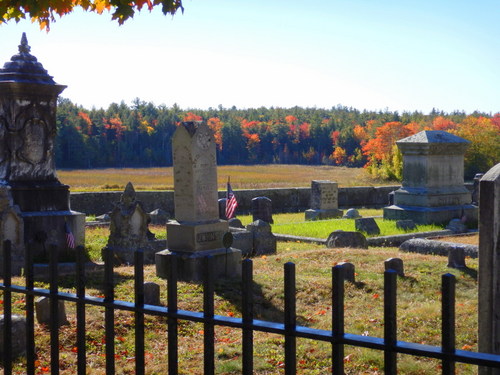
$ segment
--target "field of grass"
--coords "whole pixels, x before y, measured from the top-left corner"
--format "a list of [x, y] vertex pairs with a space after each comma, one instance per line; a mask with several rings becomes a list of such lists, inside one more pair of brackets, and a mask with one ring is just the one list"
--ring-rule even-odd
[[[386, 182], [374, 179], [362, 168], [352, 168], [328, 166], [284, 165], [251, 165], [247, 166], [235, 165], [218, 167], [218, 189], [225, 190], [228, 176], [230, 177], [233, 189], [250, 189], [300, 187], [310, 187], [311, 180], [329, 180], [338, 182], [340, 186], [371, 186], [389, 184]], [[173, 167], [163, 168], [139, 168], [76, 170], [57, 170], [58, 176], [61, 182], [70, 186], [71, 191], [123, 190], [128, 182], [132, 182], [136, 190], [173, 190]]]
[[[331, 267], [342, 261], [352, 262], [356, 268], [356, 282], [345, 284], [346, 295], [345, 310], [346, 332], [355, 334], [379, 337], [383, 336], [383, 278], [384, 260], [391, 257], [402, 257], [405, 267], [405, 277], [398, 277], [398, 340], [435, 345], [440, 345], [440, 279], [442, 274], [450, 272], [457, 276], [457, 349], [477, 350], [477, 259], [467, 259], [468, 269], [460, 271], [446, 267], [447, 259], [443, 257], [398, 252], [397, 248], [343, 249], [326, 249], [321, 246], [301, 243], [279, 243], [277, 254], [254, 258], [254, 294], [256, 319], [283, 322], [284, 291], [283, 263], [290, 262], [296, 263], [298, 324], [319, 329], [331, 329]], [[203, 325], [181, 321], [179, 325], [179, 366], [181, 374], [203, 374]], [[167, 331], [165, 319], [148, 315], [146, 319], [146, 374], [167, 374]], [[282, 336], [256, 332], [254, 336], [255, 374], [283, 374], [284, 340]], [[87, 339], [88, 373], [102, 375], [105, 371], [104, 312], [102, 308], [87, 306]], [[216, 327], [216, 374], [241, 374], [241, 331], [225, 327]], [[115, 312], [116, 373], [123, 374], [134, 374], [134, 322], [132, 312]], [[329, 374], [331, 346], [327, 344], [305, 339], [297, 339], [298, 374]], [[346, 347], [345, 358], [346, 374], [383, 374], [383, 353], [374, 350]], [[70, 324], [60, 329], [60, 361], [62, 374], [76, 374], [75, 330], [75, 305], [67, 303], [66, 307]], [[216, 286], [215, 311], [216, 315], [241, 317], [241, 305], [240, 282], [233, 280], [218, 282]], [[399, 355], [398, 373], [420, 375], [440, 373], [440, 363], [436, 360]], [[202, 286], [180, 282], [178, 286], [179, 308], [196, 311], [203, 310]], [[48, 373], [50, 353], [49, 348], [50, 335], [47, 326], [36, 324], [37, 374]], [[117, 267], [115, 271], [115, 293], [118, 300], [132, 301], [133, 280], [131, 267]], [[88, 279], [87, 295], [102, 296], [102, 274], [92, 274]], [[145, 280], [161, 284], [161, 301], [166, 302], [167, 281], [155, 277], [154, 266], [145, 266]], [[60, 279], [61, 291], [73, 292], [74, 280], [71, 276]], [[475, 374], [478, 370], [473, 366], [459, 364], [456, 374]], [[24, 314], [22, 299], [16, 295], [14, 305], [15, 313]], [[22, 374], [25, 369], [22, 361], [15, 366], [15, 373]], [[23, 285], [22, 279], [14, 279], [14, 283]], [[37, 283], [37, 287], [48, 287], [42, 283]]]

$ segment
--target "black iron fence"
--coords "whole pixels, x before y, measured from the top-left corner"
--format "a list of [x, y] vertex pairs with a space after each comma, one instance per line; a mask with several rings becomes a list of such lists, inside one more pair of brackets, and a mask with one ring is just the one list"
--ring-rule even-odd
[[145, 314], [167, 317], [168, 363], [168, 373], [174, 375], [179, 373], [178, 352], [178, 324], [182, 321], [204, 323], [204, 374], [215, 374], [215, 325], [242, 329], [242, 374], [253, 374], [253, 335], [255, 331], [273, 333], [284, 336], [284, 374], [297, 374], [296, 339], [303, 338], [331, 343], [332, 374], [344, 374], [344, 346], [348, 345], [379, 350], [384, 352], [384, 373], [397, 374], [397, 354], [401, 353], [441, 360], [443, 374], [454, 374], [456, 362], [500, 368], [500, 356], [455, 349], [455, 277], [449, 273], [442, 276], [442, 343], [440, 347], [397, 341], [397, 273], [389, 269], [384, 274], [384, 338], [371, 337], [346, 333], [344, 329], [344, 266], [332, 267], [332, 330], [323, 330], [310, 328], [298, 325], [296, 317], [296, 295], [295, 265], [289, 262], [284, 265], [285, 286], [284, 323], [278, 323], [253, 319], [253, 272], [251, 259], [244, 260], [242, 266], [242, 318], [214, 315], [214, 279], [210, 272], [212, 259], [207, 256], [203, 289], [203, 312], [180, 310], [177, 306], [177, 270], [175, 258], [171, 263], [167, 294], [167, 306], [144, 305], [143, 272], [143, 253], [139, 250], [135, 252], [135, 297], [133, 302], [114, 300], [113, 255], [111, 251], [104, 251], [104, 297], [92, 297], [85, 294], [84, 248], [78, 247], [76, 253], [76, 294], [58, 291], [58, 279], [57, 248], [50, 247], [50, 273], [49, 290], [34, 288], [33, 261], [28, 250], [25, 261], [25, 286], [12, 285], [10, 268], [11, 248], [10, 242], [6, 241], [3, 246], [4, 266], [4, 279], [0, 286], [3, 293], [4, 323], [4, 345], [3, 360], [4, 374], [12, 374], [11, 332], [12, 326], [12, 293], [25, 294], [26, 312], [26, 343], [27, 375], [35, 374], [34, 296], [44, 296], [50, 298], [50, 374], [59, 375], [59, 300], [76, 303], [76, 323], [77, 374], [86, 374], [86, 355], [85, 316], [86, 304], [105, 307], [105, 341], [106, 375], [115, 374], [115, 310], [124, 310], [133, 312], [135, 316], [135, 374], [145, 374]]

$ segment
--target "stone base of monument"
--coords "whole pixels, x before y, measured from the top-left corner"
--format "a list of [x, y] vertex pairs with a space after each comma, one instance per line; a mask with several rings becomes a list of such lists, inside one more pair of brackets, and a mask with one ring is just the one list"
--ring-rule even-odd
[[84, 245], [85, 241], [85, 214], [79, 212], [68, 210], [63, 211], [50, 211], [20, 212], [24, 222], [24, 236], [26, 243], [29, 243], [33, 250], [34, 261], [42, 263], [48, 262], [49, 258], [48, 250], [50, 245], [56, 245], [58, 248], [59, 260], [64, 261], [75, 261], [74, 249], [68, 248], [66, 235], [68, 230], [72, 232], [75, 239], [75, 246]]
[[[108, 246], [100, 251], [104, 259], [104, 254], [103, 254], [106, 249], [109, 249], [113, 251], [113, 257], [115, 265], [135, 265], [135, 248], [126, 248], [114, 246]], [[165, 248], [166, 242], [165, 240], [160, 240], [158, 241], [148, 241], [148, 243], [140, 247], [143, 253], [143, 260], [144, 264], [155, 264], [155, 254], [159, 251]]]
[[[50, 279], [50, 268], [49, 264], [43, 263], [37, 263], [33, 265], [33, 272], [35, 281], [48, 282]], [[77, 264], [73, 262], [66, 262], [62, 263], [58, 263], [57, 268], [57, 273], [58, 277], [65, 276], [72, 276], [76, 275]], [[103, 272], [104, 268], [104, 264], [89, 262], [85, 262], [85, 273], [94, 272]]]
[[205, 262], [208, 256], [213, 256], [213, 268], [209, 269], [215, 279], [224, 278], [241, 278], [241, 264], [242, 260], [241, 251], [237, 249], [231, 248], [226, 249], [222, 248], [218, 249], [193, 252], [172, 252], [168, 249], [158, 252], [155, 257], [156, 269], [156, 275], [161, 278], [168, 278], [170, 273], [170, 264], [173, 256], [177, 256], [177, 264], [178, 280], [192, 282], [202, 282], [204, 278]]
[[453, 206], [431, 207], [408, 206], [398, 205], [393, 205], [383, 208], [383, 218], [389, 220], [412, 220], [417, 224], [448, 224], [452, 219], [465, 217], [466, 222], [471, 223], [477, 223], [478, 219], [478, 207], [470, 204], [468, 205]]
[[309, 209], [305, 211], [305, 220], [308, 221], [321, 220], [325, 220], [334, 218], [338, 218], [343, 216], [343, 210], [337, 209]]
[[222, 239], [225, 233], [229, 231], [229, 229], [227, 221], [217, 220], [210, 222], [198, 223], [200, 222], [179, 222], [175, 220], [171, 220], [167, 222], [167, 238], [169, 250], [176, 252], [195, 252], [219, 248], [222, 243]]

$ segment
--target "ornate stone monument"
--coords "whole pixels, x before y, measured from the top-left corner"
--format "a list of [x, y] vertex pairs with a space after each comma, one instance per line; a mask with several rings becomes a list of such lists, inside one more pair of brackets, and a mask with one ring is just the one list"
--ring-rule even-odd
[[134, 253], [138, 248], [144, 251], [144, 263], [149, 264], [154, 263], [155, 248], [153, 242], [154, 238], [154, 234], [149, 231], [148, 225], [150, 220], [149, 216], [144, 209], [141, 202], [136, 199], [136, 192], [132, 185], [129, 181], [119, 201], [115, 206], [110, 214], [110, 234], [108, 239], [107, 248], [114, 251], [114, 256], [117, 263], [124, 264], [134, 264]]
[[384, 219], [396, 220], [403, 219], [412, 219], [416, 224], [446, 223], [455, 218], [462, 218], [472, 222], [477, 221], [478, 213], [478, 207], [471, 204], [471, 194], [464, 185], [464, 153], [470, 142], [462, 138], [443, 131], [423, 131], [395, 142], [403, 154], [403, 176], [402, 187], [394, 192], [394, 204], [384, 208]]
[[324, 220], [333, 218], [342, 217], [343, 211], [338, 209], [338, 184], [335, 182], [324, 180], [313, 180], [311, 183], [311, 208], [305, 211], [305, 220]]
[[173, 136], [174, 199], [175, 219], [167, 222], [167, 239], [168, 249], [158, 252], [155, 257], [156, 269], [158, 277], [167, 277], [169, 268], [169, 261], [173, 253], [178, 256], [178, 272], [180, 280], [191, 281], [201, 281], [203, 277], [203, 260], [208, 256], [213, 256], [215, 265], [213, 270], [215, 277], [228, 276], [239, 276], [241, 272], [241, 252], [236, 249], [223, 247], [223, 235], [229, 231], [228, 222], [219, 218], [217, 179], [216, 148], [213, 133], [205, 123], [185, 122], [179, 126]]
[[30, 48], [25, 34], [23, 34], [18, 54], [14, 55], [0, 70], [0, 185], [10, 187], [13, 203], [19, 207], [24, 226], [24, 243], [30, 243], [35, 249], [35, 259], [44, 258], [45, 243], [59, 245], [61, 256], [66, 257], [73, 250], [67, 247], [67, 234], [70, 229], [75, 239], [75, 245], [84, 244], [84, 214], [71, 211], [69, 204], [69, 188], [57, 179], [54, 158], [54, 141], [56, 134], [56, 109], [58, 95], [67, 87], [56, 83], [34, 56], [30, 55]]

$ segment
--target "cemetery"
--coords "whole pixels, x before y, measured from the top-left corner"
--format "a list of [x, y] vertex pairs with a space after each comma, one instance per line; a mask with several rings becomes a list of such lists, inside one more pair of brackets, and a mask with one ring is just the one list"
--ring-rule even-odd
[[[203, 121], [183, 121], [172, 136], [174, 187], [169, 193], [138, 193], [131, 182], [119, 193], [70, 194], [71, 187], [59, 181], [53, 156], [57, 98], [66, 86], [58, 85], [31, 53], [24, 34], [18, 52], [0, 71], [0, 138], [3, 153], [0, 162], [0, 215], [2, 316], [0, 320], [0, 361], [5, 373], [111, 373], [227, 374], [332, 373], [475, 374], [496, 374], [500, 365], [498, 326], [498, 261], [500, 226], [500, 163], [477, 179], [477, 191], [464, 184], [464, 154], [469, 142], [447, 132], [426, 130], [396, 142], [403, 155], [403, 178], [401, 186], [346, 188], [331, 180], [313, 179], [310, 188], [290, 189], [293, 193], [274, 190], [233, 191], [237, 202], [235, 214], [228, 210], [232, 198], [228, 192], [218, 191], [216, 143], [212, 129]], [[92, 223], [84, 221], [86, 215], [103, 216]], [[470, 244], [460, 239], [475, 237], [480, 241]], [[99, 251], [88, 251], [92, 241]]]

